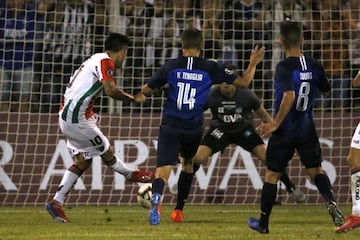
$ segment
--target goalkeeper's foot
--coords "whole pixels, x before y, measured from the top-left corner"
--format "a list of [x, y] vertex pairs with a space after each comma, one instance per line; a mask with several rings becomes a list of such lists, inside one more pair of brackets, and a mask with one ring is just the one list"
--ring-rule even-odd
[[184, 219], [183, 211], [179, 209], [174, 209], [176, 210], [173, 210], [170, 216], [171, 220], [176, 223], [181, 223], [185, 220]]
[[133, 171], [127, 178], [130, 182], [136, 182], [147, 183], [152, 182], [155, 176], [153, 172], [144, 170], [135, 170], [137, 171]]
[[46, 209], [48, 213], [52, 216], [55, 222], [64, 222], [62, 223], [70, 222], [70, 221], [66, 216], [63, 210], [62, 211], [62, 206], [59, 204], [53, 199], [46, 204]]

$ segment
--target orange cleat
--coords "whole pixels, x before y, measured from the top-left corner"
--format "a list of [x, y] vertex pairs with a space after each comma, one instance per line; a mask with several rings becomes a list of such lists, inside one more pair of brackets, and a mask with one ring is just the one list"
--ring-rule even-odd
[[338, 233], [344, 233], [353, 230], [355, 228], [360, 227], [360, 216], [357, 216], [351, 215], [347, 217], [344, 223], [344, 224], [339, 227], [336, 228], [335, 232]]
[[176, 223], [181, 223], [185, 220], [184, 219], [183, 211], [179, 209], [175, 209], [175, 211], [174, 209], [170, 216], [171, 220]]
[[62, 211], [62, 206], [57, 202], [53, 199], [46, 204], [46, 209], [48, 212], [53, 218], [55, 222], [61, 222], [63, 223], [70, 222], [70, 221], [66, 216], [63, 210]]

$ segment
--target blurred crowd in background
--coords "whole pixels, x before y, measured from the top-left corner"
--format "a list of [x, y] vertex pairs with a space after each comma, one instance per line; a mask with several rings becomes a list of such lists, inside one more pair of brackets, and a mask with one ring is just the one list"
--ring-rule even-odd
[[[279, 41], [279, 23], [284, 20], [298, 21], [303, 24], [304, 40], [303, 49], [305, 54], [312, 55], [320, 61], [333, 88], [332, 98], [324, 99], [320, 98], [315, 108], [330, 111], [355, 111], [360, 109], [360, 91], [351, 88], [351, 79], [360, 69], [360, 0], [354, 0], [223, 0], [65, 0], [61, 1], [49, 0], [0, 0], [0, 94], [1, 100], [0, 111], [57, 112], [63, 91], [72, 73], [83, 61], [94, 53], [103, 51], [103, 41], [109, 32], [125, 33], [131, 40], [125, 65], [118, 75], [118, 84], [127, 92], [136, 93], [144, 83], [166, 59], [178, 57], [181, 53], [180, 36], [183, 30], [189, 28], [196, 28], [202, 31], [204, 36], [204, 44], [203, 57], [233, 65], [240, 73], [246, 68], [251, 49], [256, 45], [265, 45], [267, 49], [266, 57], [258, 69], [252, 87], [263, 102], [266, 108], [271, 111], [273, 100], [273, 75], [276, 65], [284, 56]], [[161, 111], [162, 93], [158, 94], [142, 106], [133, 104], [115, 103], [105, 97], [99, 98], [104, 103], [99, 110], [103, 112], [136, 111]]]

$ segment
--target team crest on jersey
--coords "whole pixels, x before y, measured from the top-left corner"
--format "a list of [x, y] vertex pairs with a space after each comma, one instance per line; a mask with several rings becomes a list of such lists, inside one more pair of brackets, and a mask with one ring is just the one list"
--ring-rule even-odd
[[225, 73], [229, 75], [231, 75], [235, 72], [234, 71], [226, 67], [224, 70]]
[[107, 71], [107, 75], [113, 77], [114, 75], [114, 71], [110, 69], [108, 70]]

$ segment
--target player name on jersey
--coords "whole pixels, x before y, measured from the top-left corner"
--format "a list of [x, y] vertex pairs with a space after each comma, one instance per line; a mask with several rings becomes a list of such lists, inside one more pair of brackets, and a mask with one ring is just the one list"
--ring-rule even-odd
[[177, 78], [180, 79], [189, 80], [198, 81], [202, 81], [203, 77], [203, 74], [196, 73], [182, 72], [177, 72]]
[[312, 79], [312, 72], [300, 72], [300, 80], [308, 80]]

